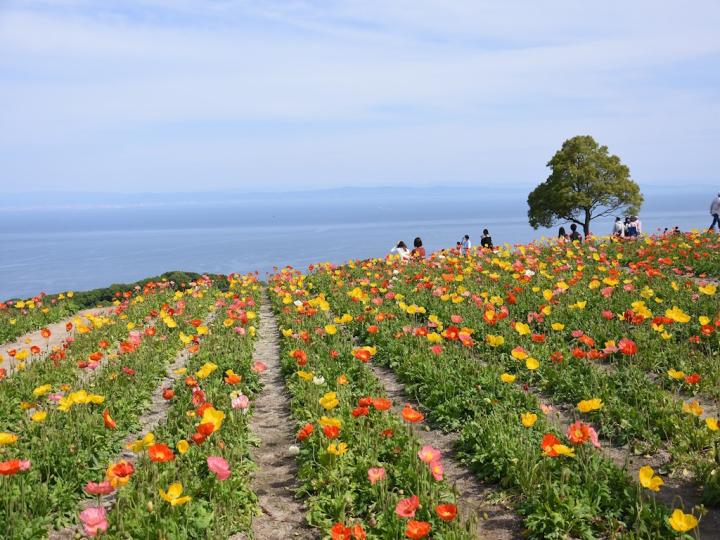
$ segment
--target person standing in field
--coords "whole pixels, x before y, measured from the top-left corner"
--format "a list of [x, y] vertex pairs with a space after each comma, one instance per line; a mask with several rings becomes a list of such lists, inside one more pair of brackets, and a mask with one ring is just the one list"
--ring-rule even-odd
[[566, 241], [570, 238], [569, 237], [564, 226], [561, 226], [558, 231], [558, 241], [562, 243]]
[[581, 234], [577, 231], [577, 224], [573, 223], [570, 227], [571, 231], [569, 238], [570, 241], [573, 242], [578, 241], [576, 242], [582, 243], [583, 239]]
[[482, 234], [481, 241], [481, 247], [487, 249], [492, 249], [494, 248], [491, 235], [490, 234], [488, 230], [489, 229], [484, 229]]
[[709, 230], [713, 231], [716, 224], [718, 225], [718, 230], [720, 233], [720, 191], [715, 199], [712, 200], [710, 207], [710, 213], [713, 217], [713, 220], [709, 228]]
[[415, 258], [423, 258], [426, 256], [426, 252], [420, 237], [416, 237], [414, 241], [414, 248], [411, 252], [411, 256]]
[[637, 238], [641, 233], [641, 223], [639, 219], [635, 216], [631, 216], [630, 219], [625, 228], [625, 236], [631, 238]]
[[469, 235], [466, 234], [460, 242], [461, 253], [464, 255], [467, 255], [469, 251], [472, 246]]
[[620, 217], [616, 217], [615, 224], [614, 222], [612, 234], [615, 237], [621, 238], [625, 236], [625, 227], [623, 222]]
[[399, 256], [401, 261], [406, 261], [410, 259], [410, 251], [407, 247], [404, 241], [399, 241], [397, 245], [390, 250], [390, 254]]

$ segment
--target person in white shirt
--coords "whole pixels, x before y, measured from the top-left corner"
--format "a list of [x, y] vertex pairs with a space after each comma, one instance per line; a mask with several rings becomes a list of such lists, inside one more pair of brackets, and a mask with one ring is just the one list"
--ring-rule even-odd
[[460, 244], [461, 251], [463, 255], [467, 255], [472, 246], [469, 235], [466, 234], [461, 241]]
[[623, 222], [620, 217], [616, 217], [615, 224], [614, 222], [613, 228], [612, 235], [616, 237], [620, 237], [621, 238], [625, 236], [625, 227]]
[[410, 251], [407, 247], [404, 241], [399, 241], [397, 245], [390, 250], [390, 254], [399, 256], [401, 261], [406, 261], [410, 259]]
[[718, 230], [720, 231], [720, 193], [719, 191], [717, 198], [713, 199], [710, 208], [710, 213], [713, 217], [713, 220], [708, 230], [714, 230], [715, 224], [719, 225], [718, 226]]

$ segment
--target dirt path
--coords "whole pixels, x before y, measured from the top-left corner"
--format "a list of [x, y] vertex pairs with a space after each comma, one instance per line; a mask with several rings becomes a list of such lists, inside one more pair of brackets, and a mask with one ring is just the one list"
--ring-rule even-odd
[[[91, 314], [97, 316], [106, 316], [115, 308], [111, 306], [83, 310], [61, 321], [45, 326], [52, 333], [48, 339], [42, 338], [40, 329], [20, 336], [14, 341], [0, 345], [0, 358], [6, 359], [0, 366], [6, 369], [8, 377], [15, 372], [18, 361], [9, 355], [8, 351], [14, 349], [18, 351], [25, 349], [29, 350], [31, 346], [36, 345], [41, 348], [41, 353], [29, 356], [24, 362], [25, 364], [46, 358], [54, 347], [61, 347], [67, 338], [75, 335], [76, 327], [74, 320], [79, 318], [86, 324], [91, 323], [87, 317]], [[68, 333], [65, 326], [69, 322], [73, 322], [73, 329]]]
[[[487, 501], [491, 497], [498, 493], [494, 486], [482, 484], [467, 467], [463, 466], [455, 456], [453, 449], [457, 434], [447, 434], [421, 425], [414, 431], [423, 444], [431, 445], [442, 452], [445, 471], [445, 479], [457, 490], [459, 514], [464, 521], [473, 520], [475, 524], [475, 531], [478, 537], [500, 540], [522, 538], [522, 519], [508, 507]], [[399, 414], [405, 403], [417, 404], [404, 393], [404, 386], [390, 369], [376, 365], [371, 365], [372, 370], [377, 378], [382, 382], [388, 397], [392, 399], [394, 411]]]
[[308, 539], [320, 537], [316, 531], [311, 530], [305, 523], [305, 507], [293, 494], [296, 483], [296, 461], [288, 452], [288, 447], [295, 442], [294, 424], [288, 410], [289, 397], [285, 391], [285, 386], [280, 367], [277, 323], [266, 292], [264, 292], [260, 310], [259, 338], [255, 346], [254, 358], [265, 363], [267, 368], [263, 375], [264, 388], [255, 400], [251, 425], [252, 432], [261, 440], [260, 445], [253, 453], [253, 459], [258, 468], [253, 477], [252, 487], [258, 496], [262, 514], [253, 520], [252, 527], [255, 538], [259, 540], [286, 539]]
[[[178, 374], [174, 371], [184, 368], [191, 354], [185, 346], [176, 356], [172, 363], [167, 367], [165, 377], [159, 381], [149, 400], [149, 404], [140, 419], [141, 425], [140, 430], [129, 434], [122, 442], [123, 449], [117, 459], [123, 459], [134, 464], [140, 456], [125, 447], [156, 429], [161, 422], [166, 416], [172, 402], [162, 397], [163, 390], [168, 387], [172, 387], [176, 380], [186, 375]], [[80, 525], [73, 525], [57, 531], [50, 531], [48, 540], [68, 540], [75, 539], [77, 534], [82, 532]], [[116, 500], [117, 491], [107, 495], [100, 496], [100, 503], [109, 512]], [[91, 506], [97, 506], [98, 498], [89, 498], [80, 502], [79, 511]], [[218, 314], [217, 310], [206, 317], [203, 324], [209, 326]]]

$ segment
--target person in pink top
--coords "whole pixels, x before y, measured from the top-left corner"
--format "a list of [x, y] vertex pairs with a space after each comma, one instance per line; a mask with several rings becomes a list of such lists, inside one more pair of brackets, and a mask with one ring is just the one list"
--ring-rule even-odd
[[415, 258], [423, 258], [427, 255], [425, 249], [423, 246], [422, 241], [420, 237], [416, 237], [414, 241], [414, 247], [410, 255]]

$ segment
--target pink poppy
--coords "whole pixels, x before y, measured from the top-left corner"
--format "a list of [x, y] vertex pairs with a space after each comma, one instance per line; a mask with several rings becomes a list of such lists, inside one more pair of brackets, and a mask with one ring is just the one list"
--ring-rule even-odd
[[404, 518], [411, 518], [415, 516], [415, 512], [419, 507], [419, 499], [417, 495], [414, 495], [410, 497], [399, 501], [396, 506], [395, 512], [399, 517]]
[[240, 395], [232, 399], [231, 402], [232, 408], [235, 409], [239, 408], [244, 410], [249, 407], [249, 397], [243, 394]]
[[441, 452], [437, 449], [429, 445], [424, 445], [418, 452], [418, 457], [424, 462], [429, 464], [440, 459], [441, 457]]
[[378, 481], [382, 481], [386, 475], [386, 470], [382, 467], [375, 468], [368, 468], [368, 478], [371, 484], [371, 485], [375, 485]]
[[217, 479], [222, 481], [227, 479], [231, 475], [231, 471], [228, 462], [223, 458], [219, 456], [207, 456], [207, 464], [210, 471], [216, 475]]
[[112, 493], [114, 489], [108, 480], [98, 483], [93, 482], [89, 482], [85, 485], [84, 490], [88, 493], [92, 495], [104, 495]]
[[244, 327], [238, 326], [234, 329], [237, 334], [243, 336], [246, 334], [246, 331]]
[[257, 359], [254, 363], [252, 368], [251, 368], [253, 372], [258, 373], [262, 373], [266, 371], [267, 369], [267, 365], [262, 362], [258, 360]]
[[444, 476], [444, 467], [439, 459], [429, 463], [429, 467], [434, 479], [437, 481], [441, 481]]
[[451, 321], [455, 324], [460, 324], [463, 320], [462, 316], [458, 315], [452, 315], [451, 317]]
[[441, 353], [442, 355], [442, 346], [438, 345], [432, 345], [430, 349], [432, 353], [439, 356]]
[[19, 470], [22, 471], [26, 471], [30, 469], [31, 467], [31, 461], [29, 460], [20, 460], [19, 466]]
[[79, 516], [83, 526], [84, 532], [87, 536], [92, 537], [96, 536], [98, 533], [107, 531], [108, 523], [106, 517], [106, 510], [102, 507], [91, 507], [82, 511]]

